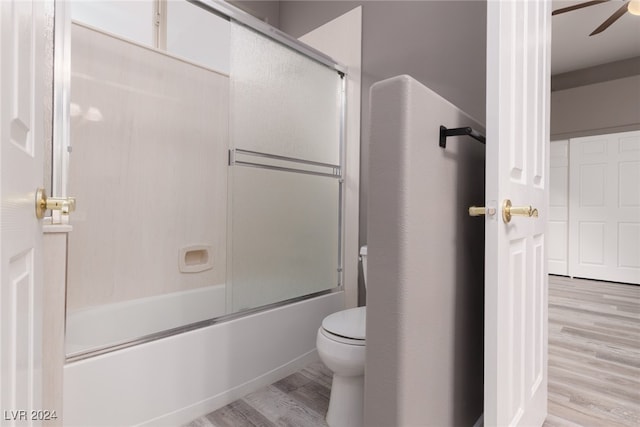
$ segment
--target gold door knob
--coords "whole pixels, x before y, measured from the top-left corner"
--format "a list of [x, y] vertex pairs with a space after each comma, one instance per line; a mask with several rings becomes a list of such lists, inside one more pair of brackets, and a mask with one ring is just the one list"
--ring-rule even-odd
[[485, 215], [486, 213], [486, 209], [485, 207], [481, 207], [471, 206], [468, 210], [470, 216], [478, 216]]
[[470, 206], [469, 209], [469, 216], [478, 216], [487, 215], [492, 216], [496, 214], [496, 209], [494, 208], [487, 208], [483, 206]]
[[509, 223], [512, 216], [516, 216], [538, 217], [538, 210], [531, 206], [527, 206], [513, 207], [511, 201], [507, 198], [503, 203], [503, 210], [502, 215], [504, 223]]
[[468, 212], [470, 216], [477, 216], [488, 215], [494, 215], [495, 213], [495, 208], [491, 208], [482, 207], [472, 206], [468, 208]]
[[76, 201], [74, 197], [61, 198], [47, 197], [46, 191], [43, 187], [36, 190], [36, 198], [35, 202], [36, 216], [39, 220], [43, 218], [46, 210], [59, 210], [64, 215], [68, 215], [70, 212], [75, 211]]

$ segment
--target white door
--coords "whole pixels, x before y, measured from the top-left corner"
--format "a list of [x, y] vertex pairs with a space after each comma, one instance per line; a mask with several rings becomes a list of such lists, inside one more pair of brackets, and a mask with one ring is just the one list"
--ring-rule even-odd
[[35, 215], [35, 189], [43, 186], [44, 114], [44, 34], [45, 30], [44, 3], [40, 1], [2, 0], [0, 4], [0, 192], [1, 201], [0, 222], [0, 319], [1, 323], [0, 332], [0, 401], [2, 425], [35, 425], [45, 414], [31, 411], [42, 410], [41, 368], [42, 364], [41, 344], [42, 340], [42, 228]]
[[570, 139], [570, 204], [569, 229], [570, 245], [569, 274], [573, 276], [628, 283], [640, 284], [640, 131], [604, 135]]
[[[548, 168], [550, 73], [549, 63], [550, 43], [550, 1], [505, 1], [487, 1], [487, 126], [486, 203], [497, 210], [486, 218], [485, 299], [485, 359], [484, 424], [488, 426], [541, 426], [546, 418], [547, 402], [547, 275], [545, 241], [545, 230], [548, 213]], [[539, 217], [513, 216], [508, 224], [502, 218], [502, 205], [509, 198], [515, 207], [531, 205], [538, 209]]]

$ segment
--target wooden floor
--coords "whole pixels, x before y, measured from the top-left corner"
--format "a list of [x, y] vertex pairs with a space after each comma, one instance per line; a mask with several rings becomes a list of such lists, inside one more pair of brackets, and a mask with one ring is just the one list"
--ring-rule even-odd
[[549, 326], [548, 417], [545, 426], [596, 426], [611, 427], [640, 425], [640, 286], [549, 276]]
[[275, 383], [248, 395], [220, 409], [195, 420], [184, 427], [248, 427], [252, 426], [261, 427], [275, 426], [292, 427], [313, 427], [327, 426], [324, 418], [328, 407], [330, 393], [332, 374], [321, 362], [316, 362], [303, 369]]
[[[640, 286], [549, 276], [549, 374], [548, 389], [549, 399], [548, 416], [544, 427], [607, 427], [640, 426]], [[278, 426], [313, 427], [327, 425], [324, 419], [328, 405], [331, 383], [331, 373], [319, 361], [300, 371], [190, 423], [186, 427], [213, 427]]]

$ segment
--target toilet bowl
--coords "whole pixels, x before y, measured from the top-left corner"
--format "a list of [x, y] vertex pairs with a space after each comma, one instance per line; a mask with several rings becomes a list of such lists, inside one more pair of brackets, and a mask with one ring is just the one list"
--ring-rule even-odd
[[[359, 307], [336, 312], [326, 317], [318, 330], [316, 342], [317, 349], [320, 359], [333, 373], [332, 387], [326, 420], [330, 427], [358, 427], [363, 425], [364, 385], [364, 372], [366, 349], [366, 307]], [[360, 252], [366, 287], [366, 267], [367, 247], [363, 246]]]

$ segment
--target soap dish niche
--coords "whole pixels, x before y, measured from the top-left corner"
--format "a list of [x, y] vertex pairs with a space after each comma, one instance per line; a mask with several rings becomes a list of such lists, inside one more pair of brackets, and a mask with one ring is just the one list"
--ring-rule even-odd
[[205, 271], [213, 268], [212, 245], [192, 245], [180, 248], [179, 255], [179, 271], [183, 273], [195, 273]]

